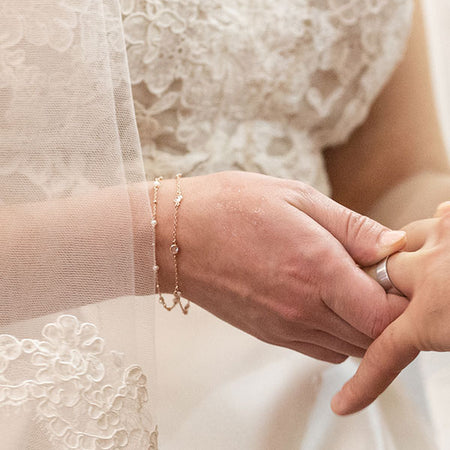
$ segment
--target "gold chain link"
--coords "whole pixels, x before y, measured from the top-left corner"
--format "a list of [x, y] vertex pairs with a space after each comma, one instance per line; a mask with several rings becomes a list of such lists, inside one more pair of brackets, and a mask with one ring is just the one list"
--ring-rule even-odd
[[[159, 280], [159, 266], [155, 263], [154, 269], [156, 289], [159, 299], [159, 301], [166, 310], [170, 311], [178, 304], [185, 315], [188, 313], [190, 305], [189, 299], [183, 306], [181, 299], [181, 292], [179, 284], [178, 265], [178, 259], [177, 259], [180, 249], [177, 240], [178, 216], [179, 210], [183, 197], [181, 187], [181, 180], [182, 174], [180, 173], [176, 175], [176, 194], [174, 200], [175, 207], [174, 212], [174, 217], [172, 235], [172, 240], [170, 250], [173, 258], [174, 266], [175, 287], [173, 293], [172, 305], [169, 306], [162, 295]], [[152, 225], [156, 234], [157, 216], [157, 206], [159, 189], [161, 186], [162, 176], [154, 179], [154, 195], [152, 213]]]

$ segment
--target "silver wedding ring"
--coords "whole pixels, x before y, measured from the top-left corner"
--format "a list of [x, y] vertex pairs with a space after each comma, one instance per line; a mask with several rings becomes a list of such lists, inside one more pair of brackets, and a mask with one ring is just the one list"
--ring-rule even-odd
[[387, 264], [389, 256], [379, 262], [376, 268], [376, 279], [379, 284], [384, 288], [386, 292], [402, 296], [406, 296], [397, 288], [396, 288], [389, 276], [387, 268]]

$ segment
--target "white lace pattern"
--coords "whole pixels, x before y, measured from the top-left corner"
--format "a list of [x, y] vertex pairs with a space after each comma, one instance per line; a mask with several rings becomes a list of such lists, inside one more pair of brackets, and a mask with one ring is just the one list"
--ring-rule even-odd
[[353, 129], [365, 119], [371, 104], [402, 55], [408, 33], [412, 4], [410, 0], [218, 0], [122, 0], [125, 33], [139, 128], [149, 175], [171, 175], [179, 170], [189, 174], [198, 174], [227, 169], [251, 170], [277, 176], [301, 179], [326, 190], [326, 180], [320, 150], [324, 147], [345, 140]]
[[[131, 94], [119, 0], [1, 0], [0, 5], [0, 199], [2, 226], [0, 232], [1, 248], [7, 250], [2, 259], [0, 289], [0, 448], [7, 450], [75, 450], [118, 449], [139, 450], [157, 448], [157, 428], [152, 420], [154, 379], [152, 372], [153, 308], [138, 299], [137, 287], [142, 282], [135, 272], [134, 210], [139, 211], [140, 220], [150, 219], [150, 211]], [[113, 217], [104, 221], [98, 235], [84, 217], [92, 217], [94, 208], [83, 210], [91, 191], [103, 193], [113, 186], [114, 192]], [[114, 268], [103, 285], [100, 275], [106, 263]], [[120, 228], [117, 238], [101, 240]], [[146, 274], [145, 285], [152, 289], [151, 277]], [[117, 303], [121, 305], [120, 314], [114, 314]], [[56, 312], [61, 315], [56, 319], [47, 319]], [[117, 352], [107, 347], [106, 338], [110, 342]], [[80, 220], [68, 219], [71, 213]]]
[[[100, 152], [107, 161], [112, 163], [114, 151], [120, 144], [112, 132], [115, 123], [111, 121], [111, 105], [120, 98], [113, 98], [114, 90], [124, 79], [128, 80], [125, 66], [117, 63], [125, 52], [121, 30], [120, 13], [114, 0], [106, 1], [105, 6], [94, 0], [56, 0], [52, 2], [32, 2], [25, 0], [9, 0], [0, 4], [0, 89], [7, 93], [2, 99], [0, 118], [2, 122], [1, 137], [2, 143], [9, 143], [8, 151], [0, 151], [0, 176], [11, 175], [22, 176], [30, 182], [37, 191], [36, 198], [40, 200], [47, 197], [49, 192], [54, 196], [87, 191], [90, 187], [97, 190], [96, 184], [89, 177], [86, 164], [94, 165]], [[102, 76], [110, 71], [115, 86], [105, 87], [101, 92], [95, 84], [96, 78], [88, 74], [96, 73]], [[108, 136], [95, 147], [87, 145], [90, 135], [109, 132]], [[24, 122], [33, 138], [33, 146], [21, 136]], [[77, 153], [67, 148], [69, 144], [73, 149], [78, 145], [85, 150]], [[43, 162], [43, 149], [54, 152]], [[120, 180], [122, 168], [118, 165], [116, 179]], [[53, 68], [55, 52], [60, 64]], [[69, 111], [77, 111], [78, 115], [66, 116]], [[86, 121], [88, 115], [96, 120]], [[72, 153], [68, 159], [64, 151]], [[66, 102], [60, 105], [62, 97]], [[104, 33], [108, 37], [105, 44]], [[124, 134], [128, 130], [123, 126]], [[84, 132], [80, 134], [81, 125]]]
[[37, 422], [45, 429], [50, 440], [60, 449], [94, 450], [100, 449], [157, 450], [157, 430], [152, 428], [151, 418], [146, 415], [144, 406], [148, 401], [147, 380], [141, 368], [136, 365], [124, 368], [121, 354], [113, 351], [105, 352], [105, 341], [99, 336], [96, 326], [91, 323], [82, 323], [73, 315], [62, 315], [53, 323], [49, 323], [42, 330], [43, 339], [18, 339], [11, 335], [0, 334], [0, 409], [4, 410], [14, 406], [15, 415], [21, 410], [33, 410]]

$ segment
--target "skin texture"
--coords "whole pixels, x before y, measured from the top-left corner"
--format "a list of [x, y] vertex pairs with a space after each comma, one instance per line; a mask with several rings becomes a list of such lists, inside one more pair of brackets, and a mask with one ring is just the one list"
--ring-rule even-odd
[[414, 222], [405, 227], [408, 237], [408, 243], [405, 250], [390, 257], [388, 263], [388, 270], [392, 281], [411, 300], [404, 313], [391, 323], [371, 345], [367, 351], [355, 375], [332, 400], [332, 409], [339, 414], [348, 414], [356, 412], [372, 403], [407, 365], [413, 361], [420, 351], [450, 351], [450, 303], [448, 299], [448, 275], [450, 271], [450, 201], [439, 208], [434, 219], [428, 219]]
[[[338, 363], [346, 359], [347, 355], [362, 356], [369, 343], [408, 305], [405, 299], [386, 295], [383, 289], [360, 269], [355, 262], [366, 265], [376, 262], [394, 248], [399, 249], [404, 246], [404, 234], [393, 233], [376, 223], [341, 206], [305, 184], [256, 174], [237, 172], [225, 172], [207, 176], [182, 179], [183, 201], [180, 208], [178, 232], [180, 282], [183, 295], [227, 322], [268, 343], [287, 347], [322, 360]], [[169, 250], [172, 237], [173, 208], [171, 204], [176, 193], [173, 179], [162, 182], [158, 207], [160, 212], [156, 234], [158, 264], [160, 268], [162, 291], [170, 292], [174, 284], [173, 262]]]

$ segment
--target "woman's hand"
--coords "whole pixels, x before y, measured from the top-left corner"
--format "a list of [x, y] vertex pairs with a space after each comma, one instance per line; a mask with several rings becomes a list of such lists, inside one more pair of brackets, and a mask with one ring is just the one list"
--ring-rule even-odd
[[415, 358], [420, 351], [450, 351], [450, 296], [449, 291], [450, 257], [450, 201], [439, 206], [435, 218], [411, 223], [406, 227], [408, 242], [404, 252], [398, 253], [389, 258], [388, 265], [389, 275], [396, 287], [411, 299], [410, 304], [402, 315], [391, 324], [386, 329], [372, 344], [367, 351], [355, 375], [332, 400], [332, 409], [339, 414], [349, 414], [358, 411], [367, 406], [378, 397], [404, 368]]
[[[183, 295], [227, 322], [267, 342], [293, 349], [316, 358], [336, 363], [342, 362], [349, 355], [361, 356], [374, 338], [403, 311], [408, 302], [403, 298], [388, 295], [355, 264], [372, 264], [393, 251], [399, 250], [404, 244], [404, 234], [390, 230], [341, 206], [305, 184], [260, 175], [237, 172], [225, 172], [207, 176], [182, 179], [183, 199], [179, 212], [178, 232], [180, 285]], [[173, 262], [169, 250], [172, 237], [174, 181], [163, 181], [160, 193], [157, 234], [157, 257], [163, 291], [170, 292], [173, 288]]]

